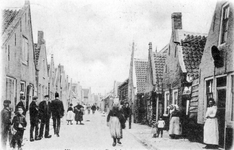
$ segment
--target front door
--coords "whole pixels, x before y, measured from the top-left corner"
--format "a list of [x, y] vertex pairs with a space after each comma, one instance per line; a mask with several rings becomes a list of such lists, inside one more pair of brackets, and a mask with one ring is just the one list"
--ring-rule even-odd
[[218, 89], [217, 92], [218, 95], [217, 96], [218, 100], [217, 98], [217, 106], [218, 108], [217, 115], [219, 127], [219, 145], [222, 147], [224, 147], [224, 139], [225, 135], [224, 137], [225, 132], [224, 134], [225, 130], [225, 114], [226, 106], [225, 108], [226, 104], [226, 89]]

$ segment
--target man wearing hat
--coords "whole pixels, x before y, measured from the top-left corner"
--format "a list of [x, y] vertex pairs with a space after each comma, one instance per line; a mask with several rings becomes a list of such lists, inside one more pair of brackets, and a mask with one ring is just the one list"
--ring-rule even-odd
[[51, 105], [50, 107], [51, 103], [49, 101], [49, 95], [46, 95], [45, 94], [44, 99], [41, 103], [40, 101], [39, 108], [39, 119], [41, 120], [40, 131], [39, 138], [41, 139], [43, 137], [44, 127], [45, 125], [45, 133], [44, 137], [47, 138], [51, 138], [51, 135], [49, 135], [49, 126], [51, 114]]
[[63, 103], [60, 99], [59, 101], [59, 95], [56, 91], [55, 96], [55, 100], [52, 101], [51, 104], [52, 117], [53, 121], [54, 133], [55, 134], [59, 137], [60, 125], [60, 120], [64, 115], [64, 108]]
[[15, 109], [16, 111], [18, 107], [22, 107], [23, 111], [23, 115], [26, 116], [27, 109], [26, 108], [26, 102], [25, 97], [23, 92], [21, 90], [20, 95], [20, 102], [16, 105]]
[[5, 150], [6, 148], [7, 138], [8, 138], [10, 133], [11, 117], [11, 112], [12, 112], [9, 106], [10, 106], [11, 102], [10, 100], [4, 100], [3, 105], [4, 107], [2, 111], [1, 112], [1, 128], [2, 138], [1, 136], [2, 144], [2, 148]]
[[40, 138], [38, 136], [38, 130], [39, 116], [38, 118], [39, 114], [38, 110], [37, 101], [38, 97], [36, 95], [35, 97], [34, 95], [33, 100], [30, 104], [29, 108], [30, 118], [30, 140], [31, 142], [34, 141], [33, 134], [35, 128], [35, 140], [40, 140]]

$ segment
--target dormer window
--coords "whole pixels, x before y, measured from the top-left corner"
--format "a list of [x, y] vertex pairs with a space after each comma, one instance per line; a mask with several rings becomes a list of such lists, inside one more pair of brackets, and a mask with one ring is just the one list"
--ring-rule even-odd
[[227, 38], [228, 27], [229, 13], [229, 5], [227, 2], [224, 6], [223, 4], [222, 10], [221, 23], [220, 38], [220, 44], [222, 44], [226, 42]]

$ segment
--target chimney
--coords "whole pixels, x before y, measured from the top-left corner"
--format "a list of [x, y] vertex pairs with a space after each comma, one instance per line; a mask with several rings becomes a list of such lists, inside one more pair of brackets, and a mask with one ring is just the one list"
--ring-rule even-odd
[[44, 39], [44, 35], [43, 31], [38, 31], [38, 45], [41, 45], [45, 43]]
[[152, 42], [150, 42], [149, 45], [149, 51], [151, 49], [152, 51]]
[[177, 29], [182, 29], [182, 13], [180, 12], [175, 12], [171, 15], [172, 23], [172, 31], [176, 30]]

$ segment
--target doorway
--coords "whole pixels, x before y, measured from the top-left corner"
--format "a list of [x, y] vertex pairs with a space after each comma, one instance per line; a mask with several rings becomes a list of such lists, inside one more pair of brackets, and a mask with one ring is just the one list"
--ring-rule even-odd
[[218, 106], [217, 115], [219, 127], [219, 146], [224, 147], [224, 143], [225, 131], [225, 118], [226, 102], [226, 89], [217, 89], [217, 108]]

